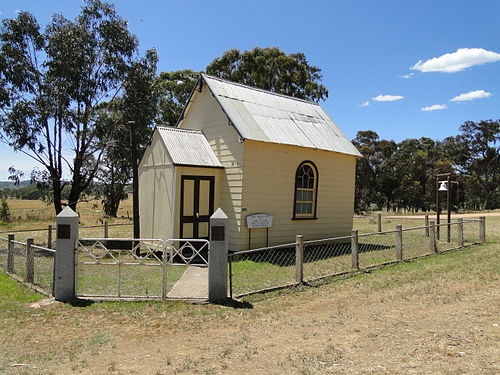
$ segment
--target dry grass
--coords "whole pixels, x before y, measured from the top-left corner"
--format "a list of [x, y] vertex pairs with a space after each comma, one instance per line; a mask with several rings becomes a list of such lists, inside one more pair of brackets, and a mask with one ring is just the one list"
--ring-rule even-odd
[[119, 303], [113, 302], [94, 303], [79, 301], [73, 305], [56, 303], [31, 305], [40, 298], [0, 273], [0, 373], [5, 375], [40, 374], [282, 374], [496, 374], [500, 372], [498, 343], [500, 339], [498, 308], [500, 302], [498, 249], [500, 244], [500, 217], [487, 219], [488, 244], [394, 265], [348, 278], [328, 280], [316, 285], [249, 297], [234, 307], [207, 305], [192, 305], [180, 302]]
[[[343, 280], [248, 298], [237, 308], [208, 305], [190, 305], [183, 303], [82, 303], [73, 306], [58, 303], [38, 308], [30, 308], [28, 304], [34, 298], [28, 291], [22, 299], [14, 299], [19, 293], [0, 290], [2, 297], [0, 304], [0, 373], [11, 374], [321, 374], [495, 374], [500, 371], [498, 363], [499, 349], [498, 305], [500, 301], [499, 282], [498, 243], [488, 244], [392, 266]], [[12, 283], [1, 279], [0, 285]], [[12, 363], [26, 365], [12, 368]]]

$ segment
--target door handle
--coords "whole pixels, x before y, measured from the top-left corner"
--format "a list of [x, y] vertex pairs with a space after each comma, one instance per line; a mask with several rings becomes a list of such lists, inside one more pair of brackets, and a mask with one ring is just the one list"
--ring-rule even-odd
[[199, 213], [197, 211], [196, 216], [198, 219], [199, 217]]

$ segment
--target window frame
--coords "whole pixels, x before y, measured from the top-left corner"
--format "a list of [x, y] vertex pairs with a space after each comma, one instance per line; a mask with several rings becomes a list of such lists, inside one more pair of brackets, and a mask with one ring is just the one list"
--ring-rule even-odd
[[[305, 160], [299, 164], [296, 170], [294, 182], [294, 190], [293, 211], [293, 215], [292, 220], [317, 220], [317, 202], [318, 194], [319, 178], [319, 174], [318, 169], [314, 162], [309, 160]], [[296, 212], [297, 198], [297, 190], [298, 192], [297, 180], [298, 174], [302, 166], [309, 165], [313, 171], [314, 175], [313, 200], [313, 211], [311, 214], [299, 214]], [[302, 215], [307, 215], [303, 217]]]

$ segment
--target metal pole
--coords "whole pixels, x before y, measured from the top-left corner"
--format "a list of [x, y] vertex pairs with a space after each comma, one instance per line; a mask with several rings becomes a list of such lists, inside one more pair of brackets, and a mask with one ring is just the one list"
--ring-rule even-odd
[[447, 242], [450, 243], [451, 237], [451, 224], [450, 226], [451, 220], [451, 181], [450, 176], [448, 176], [447, 181], [447, 224], [448, 222], [447, 229]]
[[439, 191], [439, 177], [436, 177], [436, 225], [437, 223], [436, 230], [436, 236], [438, 241], [440, 238], [440, 228], [439, 223], [440, 225], [440, 210]]

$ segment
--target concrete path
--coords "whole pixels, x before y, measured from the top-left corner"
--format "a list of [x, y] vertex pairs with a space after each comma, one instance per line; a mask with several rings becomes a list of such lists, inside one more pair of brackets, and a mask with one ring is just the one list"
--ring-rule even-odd
[[167, 294], [167, 297], [176, 298], [208, 298], [208, 267], [203, 267], [189, 266], [177, 282], [173, 286]]

